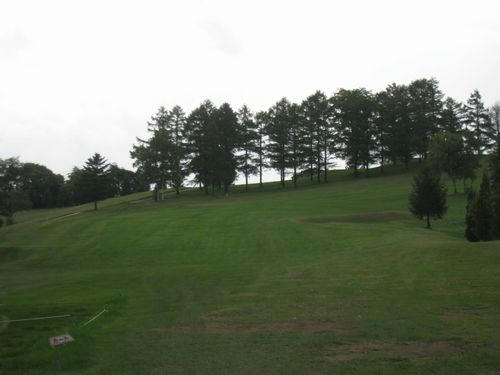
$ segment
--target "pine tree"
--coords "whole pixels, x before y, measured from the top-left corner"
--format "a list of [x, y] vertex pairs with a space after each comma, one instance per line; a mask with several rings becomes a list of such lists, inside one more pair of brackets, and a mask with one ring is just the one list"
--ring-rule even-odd
[[481, 96], [478, 90], [475, 90], [470, 96], [465, 107], [465, 121], [468, 127], [473, 133], [477, 141], [476, 150], [476, 154], [479, 155], [486, 149], [491, 148], [491, 142], [492, 126], [488, 111], [484, 106]]
[[330, 154], [333, 148], [334, 141], [331, 103], [322, 91], [317, 91], [304, 100], [301, 105], [302, 111], [302, 121], [304, 138], [303, 149], [308, 164], [310, 169], [310, 178], [313, 179], [313, 167], [316, 171], [317, 181], [321, 182], [321, 172], [323, 167], [324, 180], [326, 183]]
[[467, 198], [466, 215], [465, 220], [466, 224], [465, 235], [466, 239], [472, 242], [476, 242], [480, 240], [477, 236], [476, 219], [477, 214], [476, 211], [476, 195], [472, 189], [468, 193]]
[[238, 121], [240, 137], [240, 149], [242, 153], [240, 157], [240, 171], [243, 172], [245, 179], [245, 190], [248, 190], [248, 180], [249, 176], [256, 174], [258, 170], [258, 165], [259, 159], [255, 158], [258, 154], [260, 137], [258, 133], [258, 124], [253, 120], [253, 116], [248, 107], [245, 104], [238, 113]]
[[493, 214], [493, 232], [495, 239], [500, 239], [500, 137], [497, 140], [495, 149], [490, 158], [491, 182], [491, 195]]
[[487, 172], [484, 172], [482, 181], [480, 187], [479, 193], [477, 197], [475, 210], [476, 216], [476, 235], [479, 240], [484, 241], [489, 241], [493, 239], [493, 212], [491, 198], [491, 191], [490, 180]]
[[108, 176], [108, 171], [109, 165], [106, 159], [98, 153], [96, 153], [87, 160], [83, 169], [82, 181], [84, 194], [87, 200], [94, 202], [94, 209], [98, 211], [98, 201], [107, 197], [110, 189], [110, 182]]
[[409, 105], [409, 113], [411, 122], [412, 136], [412, 147], [415, 152], [419, 156], [421, 161], [427, 157], [428, 146], [431, 138], [437, 132], [443, 105], [442, 99], [443, 95], [439, 89], [439, 84], [437, 80], [433, 79], [419, 79], [412, 82], [408, 87], [408, 91], [410, 100]]
[[425, 219], [427, 224], [427, 228], [431, 229], [430, 219], [441, 219], [447, 210], [446, 199], [446, 188], [441, 183], [439, 174], [435, 173], [430, 167], [422, 167], [414, 178], [413, 189], [409, 197], [410, 209], [413, 215], [421, 220]]
[[371, 93], [364, 89], [348, 90], [341, 89], [335, 95], [333, 99], [338, 125], [338, 131], [341, 144], [340, 153], [346, 160], [347, 165], [353, 169], [356, 176], [360, 166], [364, 167], [367, 174], [369, 166], [374, 160], [374, 154], [376, 149], [374, 120], [375, 104]]
[[265, 136], [266, 138], [266, 127], [268, 116], [265, 111], [261, 111], [256, 114], [255, 119], [257, 127], [257, 135], [256, 150], [257, 156], [256, 161], [256, 165], [258, 169], [259, 177], [259, 185], [262, 189], [263, 183], [263, 171], [266, 166], [266, 159], [265, 155], [266, 143]]
[[290, 110], [290, 102], [285, 98], [283, 98], [268, 110], [268, 120], [266, 126], [266, 134], [269, 140], [267, 147], [267, 152], [271, 167], [272, 167], [280, 171], [280, 182], [282, 187], [285, 187], [285, 182], [286, 170], [289, 164], [289, 160], [290, 128], [289, 114]]
[[441, 113], [440, 126], [441, 129], [450, 133], [460, 133], [462, 129], [464, 119], [463, 118], [463, 106], [452, 98], [448, 97], [444, 102], [444, 105]]
[[497, 102], [497, 103], [490, 108], [490, 121], [492, 125], [492, 133], [491, 138], [493, 142], [497, 142], [500, 137], [500, 103]]

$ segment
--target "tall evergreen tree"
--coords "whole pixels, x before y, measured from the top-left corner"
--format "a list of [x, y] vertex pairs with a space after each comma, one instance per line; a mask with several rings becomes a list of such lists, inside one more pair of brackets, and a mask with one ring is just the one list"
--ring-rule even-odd
[[256, 152], [257, 156], [256, 161], [256, 165], [258, 169], [259, 179], [259, 185], [262, 189], [263, 183], [263, 171], [266, 166], [266, 158], [265, 154], [266, 144], [266, 127], [268, 116], [265, 111], [260, 111], [255, 115], [255, 120], [257, 127], [257, 133]]
[[213, 176], [213, 181], [214, 185], [223, 184], [224, 192], [227, 196], [229, 187], [234, 181], [237, 175], [237, 161], [235, 152], [239, 144], [238, 122], [236, 114], [228, 103], [223, 103], [214, 113], [214, 121], [216, 136], [216, 147], [213, 148], [214, 154], [211, 155], [211, 159], [214, 161]]
[[302, 122], [305, 131], [304, 144], [303, 148], [308, 165], [309, 164], [311, 180], [313, 167], [315, 167], [316, 171], [317, 181], [321, 182], [321, 172], [323, 168], [324, 181], [326, 182], [329, 161], [330, 159], [334, 141], [331, 103], [322, 91], [316, 91], [315, 93], [304, 100], [302, 104], [303, 114], [303, 118]]
[[493, 213], [491, 197], [491, 191], [490, 180], [487, 172], [484, 172], [482, 181], [480, 187], [479, 193], [477, 197], [476, 206], [476, 233], [479, 240], [484, 241], [488, 241], [493, 239]]
[[451, 133], [457, 133], [461, 132], [463, 124], [463, 106], [452, 98], [448, 97], [444, 102], [443, 108], [441, 113], [440, 128], [444, 131]]
[[253, 115], [247, 106], [245, 105], [238, 111], [238, 117], [240, 137], [241, 160], [240, 169], [245, 178], [245, 189], [248, 190], [248, 177], [257, 173], [260, 161], [258, 157], [261, 146], [259, 143], [260, 141], [260, 136], [258, 132], [258, 123], [253, 120]]
[[471, 188], [468, 192], [467, 199], [466, 213], [465, 222], [466, 225], [465, 234], [466, 239], [471, 242], [476, 242], [480, 240], [477, 236], [476, 217], [477, 216], [476, 209], [477, 203], [476, 205], [477, 198], [475, 193]]
[[216, 109], [212, 103], [208, 100], [192, 111], [188, 118], [186, 127], [187, 131], [188, 145], [188, 149], [190, 153], [189, 170], [195, 174], [195, 180], [203, 186], [205, 193], [208, 194], [208, 189], [212, 181], [211, 180], [212, 169], [211, 164], [215, 134], [210, 130], [213, 125], [213, 115]]
[[472, 131], [477, 141], [476, 150], [476, 154], [480, 155], [485, 150], [491, 147], [491, 141], [492, 127], [488, 111], [485, 107], [480, 94], [478, 90], [474, 90], [470, 96], [465, 107], [465, 121], [468, 129]]
[[500, 239], [500, 142], [497, 141], [495, 149], [490, 158], [491, 182], [491, 196], [493, 215], [493, 234], [496, 239]]
[[267, 152], [270, 164], [270, 166], [278, 170], [280, 174], [280, 183], [282, 187], [285, 187], [285, 182], [286, 170], [289, 163], [288, 155], [290, 139], [290, 124], [289, 120], [290, 106], [290, 102], [284, 97], [268, 110], [268, 121], [266, 127], [266, 134], [269, 140], [267, 147]]
[[430, 167], [422, 167], [414, 177], [413, 188], [409, 198], [410, 210], [413, 214], [415, 216], [421, 220], [425, 219], [427, 224], [427, 228], [431, 229], [430, 218], [441, 219], [447, 210], [446, 199], [446, 188], [441, 183], [439, 174], [434, 172]]
[[377, 107], [379, 119], [384, 125], [384, 142], [387, 155], [395, 165], [398, 160], [402, 160], [407, 167], [413, 156], [413, 140], [411, 123], [410, 118], [410, 99], [407, 85], [391, 84], [382, 92], [377, 95]]
[[96, 153], [87, 160], [83, 169], [82, 181], [81, 181], [85, 196], [87, 201], [94, 202], [94, 209], [98, 211], [98, 201], [108, 197], [110, 186], [108, 175], [108, 171], [109, 165], [106, 159], [98, 153]]
[[357, 175], [359, 166], [363, 166], [368, 174], [369, 165], [374, 161], [374, 155], [376, 147], [375, 136], [376, 130], [374, 123], [375, 102], [371, 93], [364, 89], [347, 90], [341, 89], [334, 96], [334, 105], [338, 121], [339, 133], [342, 144], [341, 149], [341, 155], [346, 159], [347, 165], [354, 169], [354, 175]]
[[412, 147], [416, 154], [423, 160], [427, 157], [428, 146], [431, 138], [437, 132], [443, 105], [442, 99], [443, 95], [439, 88], [438, 80], [433, 79], [419, 79], [414, 81], [409, 85], [408, 90], [410, 100], [409, 105], [410, 118], [411, 122]]
[[295, 188], [297, 187], [298, 169], [301, 168], [304, 162], [303, 141], [303, 132], [301, 118], [301, 107], [295, 103], [292, 103], [289, 108], [289, 137], [290, 141], [288, 145], [287, 153], [289, 156], [289, 161], [288, 166], [293, 170], [292, 179]]
[[492, 135], [491, 137], [493, 142], [498, 143], [500, 140], [500, 102], [496, 102], [490, 109], [490, 121], [492, 125]]

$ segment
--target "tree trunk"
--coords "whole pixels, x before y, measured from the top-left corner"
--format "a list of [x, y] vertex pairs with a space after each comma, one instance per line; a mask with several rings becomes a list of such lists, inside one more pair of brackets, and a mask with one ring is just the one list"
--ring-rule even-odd
[[430, 219], [430, 215], [428, 213], [427, 215], [427, 229], [431, 229]]
[[326, 184], [327, 180], [327, 173], [328, 171], [327, 166], [328, 162], [327, 151], [325, 147], [324, 154], [324, 181]]
[[296, 168], [297, 170], [295, 163], [294, 164], [293, 180], [294, 188], [298, 187], [297, 186], [297, 175]]
[[262, 189], [263, 184], [262, 179], [262, 160], [260, 160], [260, 164], [259, 166], [260, 172], [259, 170], [260, 180], [259, 185]]
[[97, 201], [94, 201], [94, 210], [97, 211], [98, 210]]

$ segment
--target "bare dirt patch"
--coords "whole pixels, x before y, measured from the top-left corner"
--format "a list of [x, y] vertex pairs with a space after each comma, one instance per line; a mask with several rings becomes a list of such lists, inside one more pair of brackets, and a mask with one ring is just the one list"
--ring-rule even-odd
[[246, 333], [301, 333], [310, 334], [326, 332], [344, 332], [350, 328], [340, 322], [314, 322], [292, 323], [274, 323], [252, 324], [233, 324], [213, 322], [197, 325], [177, 325], [166, 327], [159, 327], [152, 330], [163, 333], [196, 333], [219, 334]]
[[307, 217], [301, 220], [304, 222], [313, 223], [339, 222], [352, 223], [368, 223], [377, 222], [394, 221], [403, 219], [407, 219], [411, 216], [406, 213], [395, 211], [384, 211], [380, 212], [376, 212], [360, 214], [344, 215], [327, 216], [311, 217]]
[[388, 342], [375, 341], [371, 342], [354, 343], [335, 346], [331, 350], [331, 354], [326, 357], [326, 361], [334, 363], [363, 359], [413, 359], [434, 358], [464, 353], [468, 351], [479, 349], [486, 349], [497, 350], [500, 346], [499, 344], [493, 344], [477, 343], [461, 341], [447, 341], [425, 342], [421, 341], [401, 342]]

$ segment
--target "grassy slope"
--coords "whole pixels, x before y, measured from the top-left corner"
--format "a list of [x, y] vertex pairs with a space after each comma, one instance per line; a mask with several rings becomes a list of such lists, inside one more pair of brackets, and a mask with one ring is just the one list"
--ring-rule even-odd
[[[72, 318], [18, 323], [0, 324], [0, 374], [52, 373], [58, 358], [67, 373], [131, 374], [196, 373], [400, 373], [404, 371], [419, 373], [497, 373], [500, 368], [500, 244], [496, 242], [472, 244], [463, 240], [464, 197], [449, 197], [449, 214], [430, 231], [407, 214], [407, 198], [411, 181], [409, 173], [355, 180], [338, 171], [330, 183], [280, 191], [275, 184], [266, 185], [263, 192], [239, 193], [241, 186], [230, 198], [206, 197], [195, 190], [186, 192], [183, 197], [152, 204], [142, 194], [106, 201], [99, 212], [86, 211], [91, 206], [22, 213], [17, 225], [0, 230], [0, 320], [71, 313]], [[77, 339], [64, 347], [49, 348], [47, 338], [68, 331]], [[107, 305], [109, 312], [84, 328], [79, 325]], [[79, 215], [53, 220], [49, 219], [80, 210]], [[325, 215], [334, 221], [309, 222]]]

